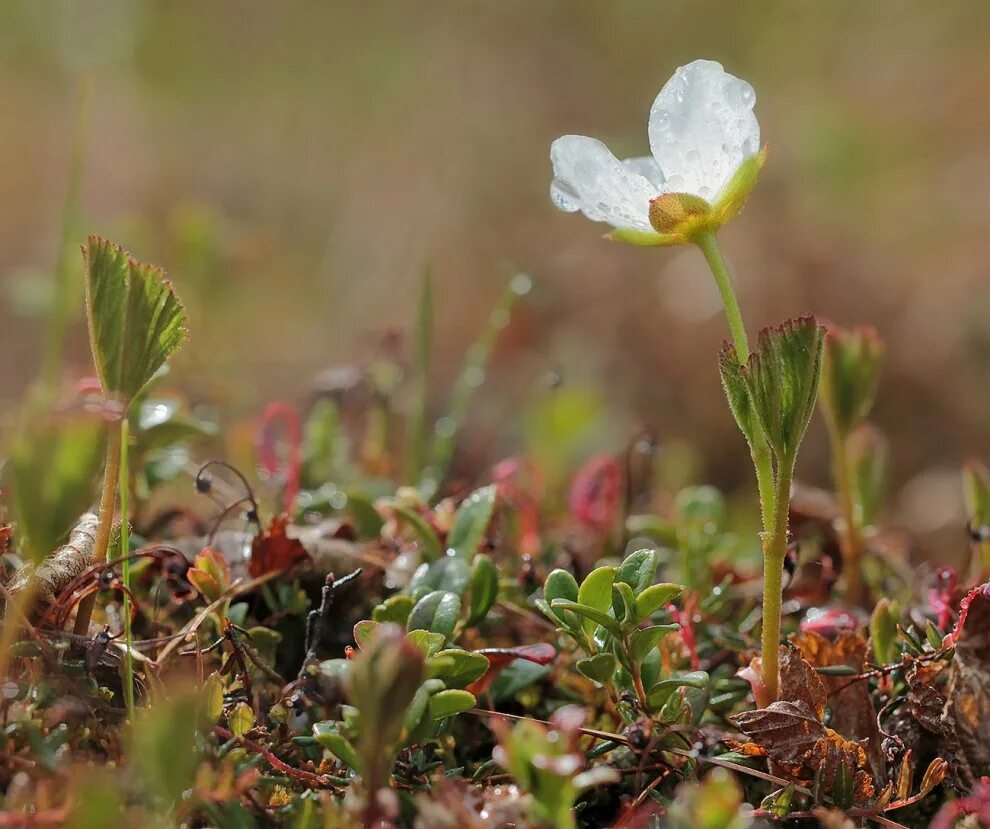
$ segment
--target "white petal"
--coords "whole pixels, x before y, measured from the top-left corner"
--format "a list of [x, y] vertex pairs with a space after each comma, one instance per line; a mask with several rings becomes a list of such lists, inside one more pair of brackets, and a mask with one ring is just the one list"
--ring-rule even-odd
[[664, 175], [655, 159], [651, 156], [643, 156], [624, 159], [624, 163], [628, 169], [645, 177], [659, 190], [663, 190], [664, 180]]
[[753, 108], [755, 104], [755, 92], [749, 83], [725, 72], [721, 64], [711, 61], [699, 60], [679, 68], [663, 88], [650, 109], [649, 136], [651, 150], [665, 177], [664, 189], [668, 192], [686, 192], [711, 200], [716, 197], [742, 162], [759, 151], [760, 130]]
[[617, 159], [601, 142], [584, 136], [568, 135], [553, 141], [550, 154], [554, 175], [550, 196], [557, 207], [568, 212], [580, 211], [591, 220], [610, 223], [613, 227], [652, 231], [649, 221], [649, 201], [658, 195], [658, 189], [649, 179]]

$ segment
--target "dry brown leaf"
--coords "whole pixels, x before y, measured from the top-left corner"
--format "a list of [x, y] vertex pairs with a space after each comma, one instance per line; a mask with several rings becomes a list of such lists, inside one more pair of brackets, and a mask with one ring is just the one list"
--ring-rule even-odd
[[[828, 706], [831, 710], [830, 726], [846, 738], [856, 741], [868, 741], [868, 753], [873, 774], [883, 781], [885, 774], [885, 763], [874, 709], [866, 682], [851, 682], [849, 677], [820, 676], [827, 693]], [[843, 631], [833, 641], [813, 632], [803, 631], [791, 636], [791, 641], [814, 668], [845, 666], [861, 673], [864, 669], [867, 651], [867, 641], [859, 631]]]
[[796, 648], [782, 646], [780, 650], [780, 692], [783, 699], [793, 701], [801, 701], [806, 702], [820, 721], [824, 719], [827, 697], [825, 687], [821, 679], [814, 669]]

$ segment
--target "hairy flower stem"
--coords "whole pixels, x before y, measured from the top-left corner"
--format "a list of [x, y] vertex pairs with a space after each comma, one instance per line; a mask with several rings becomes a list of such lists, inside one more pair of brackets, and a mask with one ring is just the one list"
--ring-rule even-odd
[[[713, 232], [707, 232], [698, 235], [694, 240], [704, 255], [717, 284], [730, 330], [737, 357], [742, 365], [748, 361], [750, 354], [747, 335], [736, 295], [724, 260]], [[751, 447], [751, 455], [756, 473], [764, 532], [770, 532], [774, 505], [772, 460], [769, 446], [764, 438], [761, 436]]]
[[[121, 436], [123, 419], [110, 423], [108, 430], [103, 487], [100, 505], [99, 520], [92, 556], [92, 564], [98, 564], [106, 561], [115, 512], [120, 468]], [[89, 626], [96, 599], [96, 592], [87, 595], [79, 604], [74, 629], [75, 634], [83, 636], [88, 635]]]
[[[776, 700], [778, 693], [778, 648], [780, 639], [783, 567], [788, 541], [788, 514], [793, 462], [778, 464], [775, 477], [771, 450], [765, 437], [761, 433], [751, 444], [751, 454], [756, 474], [763, 526], [762, 540], [764, 559], [764, 582], [762, 648], [762, 677], [770, 700]], [[748, 341], [737, 298], [723, 257], [713, 232], [698, 234], [694, 240], [703, 253], [714, 277], [720, 293], [739, 363], [746, 364], [750, 355]]]
[[779, 649], [781, 624], [782, 587], [783, 567], [788, 545], [788, 516], [793, 467], [793, 462], [780, 464], [774, 494], [771, 529], [763, 534], [764, 578], [763, 616], [761, 651], [762, 678], [768, 699], [776, 701], [779, 691]]
[[833, 472], [842, 512], [843, 526], [841, 536], [842, 567], [846, 580], [846, 598], [849, 603], [855, 605], [863, 605], [865, 593], [862, 571], [863, 541], [854, 506], [852, 477], [848, 458], [849, 452], [847, 439], [837, 435], [832, 435], [833, 457]]

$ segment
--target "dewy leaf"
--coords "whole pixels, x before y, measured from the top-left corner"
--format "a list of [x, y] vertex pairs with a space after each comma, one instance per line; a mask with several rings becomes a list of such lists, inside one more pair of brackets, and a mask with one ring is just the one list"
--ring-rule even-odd
[[496, 486], [492, 484], [477, 490], [469, 495], [460, 505], [447, 539], [447, 547], [458, 555], [470, 558], [476, 553], [483, 539], [494, 510], [496, 495]]
[[814, 409], [820, 376], [825, 329], [811, 316], [806, 316], [760, 331], [757, 348], [741, 371], [760, 425], [779, 462], [792, 465]]
[[96, 236], [90, 236], [84, 251], [86, 270], [86, 302], [91, 346], [98, 375], [105, 394], [126, 406], [181, 345], [187, 336], [187, 316], [162, 270], [136, 262], [122, 248]]
[[626, 583], [632, 588], [634, 595], [638, 597], [640, 593], [653, 583], [656, 573], [659, 558], [658, 551], [654, 549], [641, 549], [632, 553], [623, 560], [616, 576], [616, 581]]
[[449, 642], [451, 638], [461, 609], [460, 599], [456, 594], [444, 591], [434, 591], [421, 599], [412, 610], [407, 621], [407, 630], [421, 629], [444, 635]]

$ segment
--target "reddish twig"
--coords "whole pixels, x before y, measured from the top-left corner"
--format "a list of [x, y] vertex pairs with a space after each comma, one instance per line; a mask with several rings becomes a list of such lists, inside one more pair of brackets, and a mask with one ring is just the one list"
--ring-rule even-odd
[[227, 741], [234, 740], [244, 747], [259, 754], [273, 768], [282, 773], [311, 787], [330, 789], [339, 794], [342, 790], [329, 777], [311, 772], [289, 765], [259, 743], [242, 736], [235, 736], [228, 730], [216, 724], [213, 729], [218, 736]]

